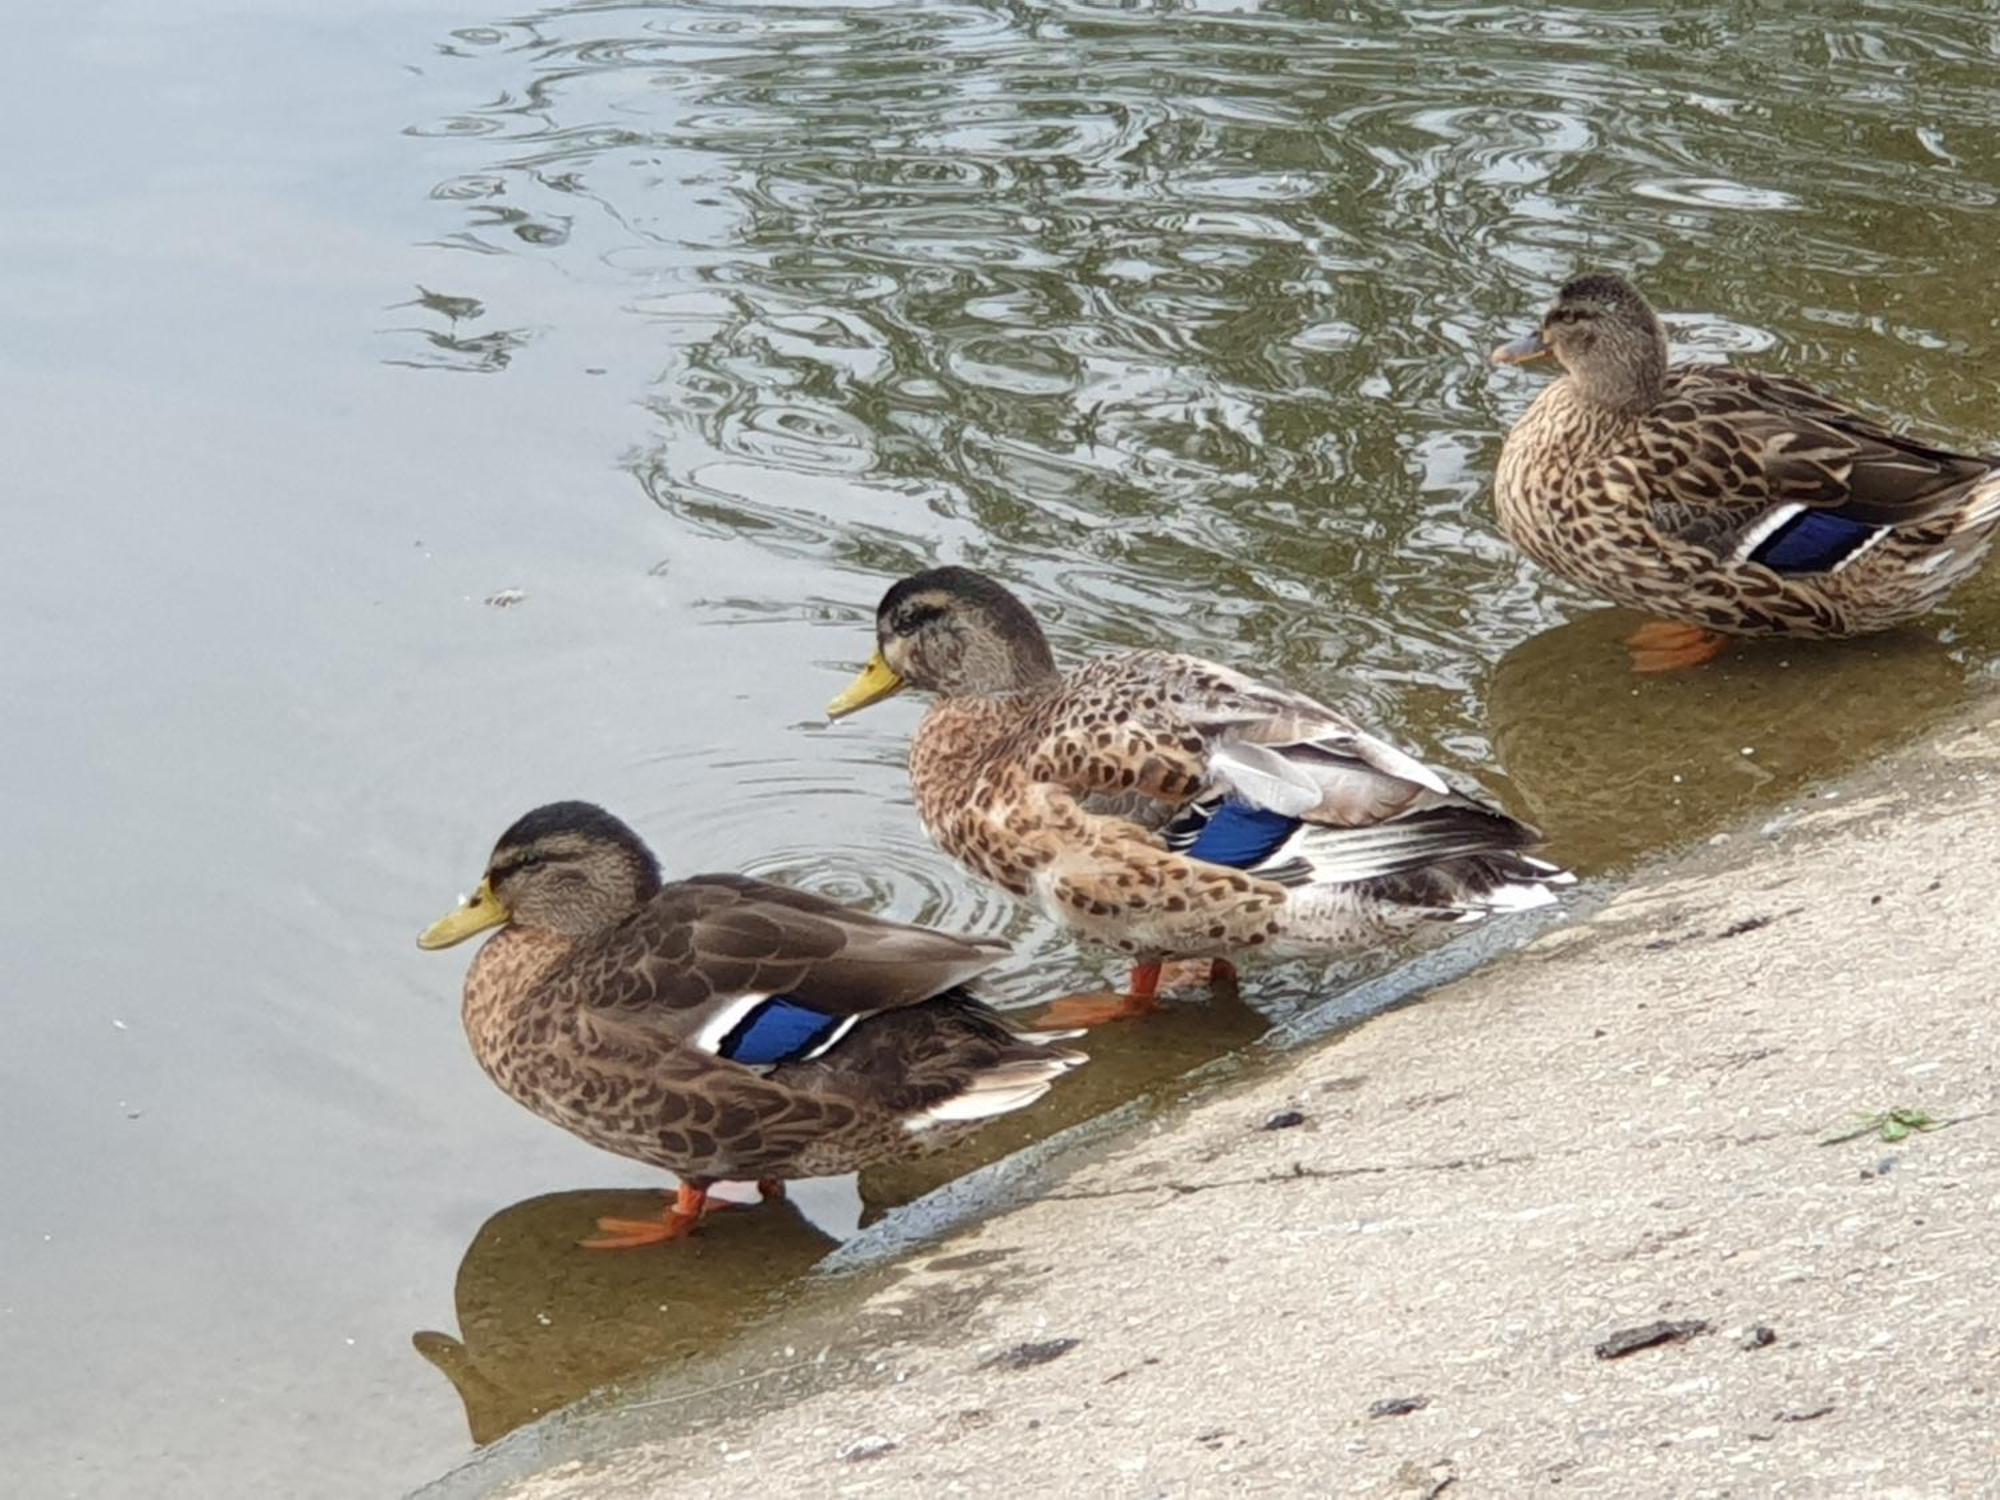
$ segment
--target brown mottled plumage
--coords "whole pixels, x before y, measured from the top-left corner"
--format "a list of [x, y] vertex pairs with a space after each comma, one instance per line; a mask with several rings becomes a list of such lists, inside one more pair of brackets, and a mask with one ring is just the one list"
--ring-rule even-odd
[[1501, 531], [1545, 567], [1620, 604], [1725, 635], [1851, 636], [1890, 628], [1930, 610], [1980, 565], [2000, 524], [2000, 460], [1956, 454], [1906, 437], [1799, 382], [1717, 364], [1669, 364], [1666, 335], [1646, 299], [1620, 277], [1595, 273], [1565, 285], [1536, 332], [1494, 352], [1502, 363], [1553, 355], [1567, 372], [1540, 395], [1506, 438], [1494, 484]]
[[[480, 949], [466, 979], [462, 1017], [479, 1063], [510, 1097], [596, 1146], [673, 1171], [686, 1180], [681, 1215], [718, 1179], [780, 1179], [840, 1172], [947, 1143], [968, 1122], [1028, 1105], [1081, 1056], [1015, 1031], [959, 987], [1005, 957], [1004, 945], [873, 918], [812, 894], [735, 875], [704, 875], [662, 886], [652, 855], [625, 824], [588, 803], [557, 803], [528, 814], [499, 839], [478, 894], [424, 935], [423, 946], [442, 947], [491, 925], [504, 927]], [[632, 1244], [686, 1231], [669, 1216], [667, 1233], [608, 1226]]]
[[933, 840], [971, 871], [1034, 903], [1077, 935], [1151, 962], [1168, 957], [1219, 957], [1250, 949], [1295, 955], [1358, 948], [1396, 937], [1426, 922], [1545, 902], [1564, 873], [1523, 853], [1540, 841], [1536, 831], [1448, 785], [1437, 773], [1323, 705], [1197, 658], [1153, 651], [1102, 658], [1063, 675], [1026, 606], [992, 580], [964, 568], [939, 568], [898, 582], [877, 609], [877, 658], [831, 711], [846, 713], [908, 685], [940, 695], [916, 733], [909, 762], [918, 810]]

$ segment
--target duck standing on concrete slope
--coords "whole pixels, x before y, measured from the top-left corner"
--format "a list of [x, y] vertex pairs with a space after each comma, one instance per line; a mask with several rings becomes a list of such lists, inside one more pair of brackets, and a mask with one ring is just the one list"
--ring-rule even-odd
[[970, 871], [1028, 900], [1079, 937], [1115, 948], [1137, 959], [1127, 995], [1071, 997], [1041, 1017], [1046, 1024], [1085, 1025], [1156, 1010], [1161, 961], [1260, 952], [1292, 956], [1351, 952], [1395, 940], [1427, 924], [1548, 903], [1568, 874], [1526, 853], [1541, 841], [1535, 829], [1448, 785], [1438, 773], [1324, 705], [1198, 658], [1154, 650], [1103, 657], [1063, 674], [1028, 608], [998, 583], [970, 569], [944, 566], [894, 584], [877, 608], [875, 657], [827, 712], [839, 718], [909, 686], [938, 695], [912, 741], [910, 769], [917, 808], [932, 839]]

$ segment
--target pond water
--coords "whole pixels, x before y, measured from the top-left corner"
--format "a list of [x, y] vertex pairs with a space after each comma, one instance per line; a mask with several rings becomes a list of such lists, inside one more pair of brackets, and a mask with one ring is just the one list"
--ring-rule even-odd
[[[2000, 291], [1988, 267], [2000, 182], [1996, 21], [1944, 6], [1695, 4], [580, 4], [522, 13], [436, 0], [30, 3], [13, 18], [13, 157], [0, 239], [0, 388], [10, 431], [0, 682], [9, 858], [1, 870], [0, 1427], [12, 1495], [350, 1495], [407, 1489], [521, 1419], [633, 1367], [723, 1338], [853, 1223], [934, 1183], [948, 1163], [801, 1194], [803, 1214], [737, 1215], [682, 1253], [585, 1258], [568, 1241], [659, 1177], [568, 1140], [492, 1091], [467, 1054], [455, 1013], [465, 954], [420, 955], [410, 939], [472, 882], [497, 831], [535, 802], [587, 795], [632, 820], [674, 869], [742, 868], [1022, 944], [1010, 1003], [1074, 988], [1095, 964], [954, 871], [923, 842], [900, 769], [913, 703], [829, 728], [818, 711], [868, 648], [872, 605], [889, 579], [933, 559], [973, 562], [1018, 585], [1071, 659], [1103, 646], [1176, 643], [1344, 703], [1543, 822], [1562, 858], [1610, 874], [1860, 762], [1960, 698], [2000, 652], [2000, 590], [1984, 580], [1923, 628], [1842, 649], [1744, 651], [1683, 679], [1633, 681], [1615, 645], [1630, 624], [1535, 571], [1496, 537], [1484, 490], [1501, 435], [1536, 383], [1484, 360], [1580, 265], [1638, 274], [1686, 347], [1806, 375], [1970, 448], [2000, 443], [1991, 387]], [[1102, 1040], [1063, 1108], [997, 1132], [988, 1154], [1243, 1046], [1343, 976], [1301, 967], [1251, 974], [1243, 996]]]

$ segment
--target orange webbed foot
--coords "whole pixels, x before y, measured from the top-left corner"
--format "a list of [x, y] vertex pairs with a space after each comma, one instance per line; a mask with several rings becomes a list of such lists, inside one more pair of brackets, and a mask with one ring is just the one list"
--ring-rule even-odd
[[1158, 998], [1163, 966], [1156, 961], [1135, 966], [1129, 993], [1093, 992], [1065, 997], [1054, 1002], [1034, 1020], [1037, 1026], [1055, 1029], [1089, 1028], [1115, 1021], [1140, 1018], [1165, 1009]]
[[1652, 621], [1634, 631], [1625, 642], [1630, 651], [1632, 671], [1639, 674], [1650, 675], [1685, 669], [1711, 661], [1728, 649], [1729, 638], [1695, 625], [1670, 621]]
[[603, 1216], [596, 1221], [602, 1237], [579, 1241], [579, 1247], [594, 1250], [614, 1250], [643, 1247], [686, 1237], [692, 1234], [706, 1213], [733, 1206], [725, 1203], [710, 1203], [706, 1189], [681, 1185], [674, 1199], [659, 1218], [637, 1220]]
[[1068, 996], [1054, 1002], [1033, 1020], [1036, 1027], [1062, 1030], [1093, 1027], [1120, 1020], [1137, 1019], [1160, 1011], [1165, 1008], [1156, 997], [1105, 991]]

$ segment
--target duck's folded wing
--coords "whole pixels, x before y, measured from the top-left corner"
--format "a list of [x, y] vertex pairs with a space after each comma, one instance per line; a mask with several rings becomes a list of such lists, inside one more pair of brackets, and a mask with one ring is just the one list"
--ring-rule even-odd
[[1255, 806], [1311, 820], [1350, 824], [1390, 815], [1423, 794], [1448, 794], [1450, 789], [1433, 770], [1313, 699], [1275, 688], [1216, 663], [1172, 653], [1145, 652], [1099, 660], [1075, 674], [1066, 692], [1030, 730], [1023, 758], [1028, 775], [1103, 807], [1107, 799], [1143, 797], [1180, 805], [1224, 790]]
[[1737, 562], [1752, 561], [1782, 572], [1833, 571], [1851, 561], [1893, 528], [1928, 522], [1962, 503], [1969, 487], [1994, 472], [1994, 461], [1950, 452], [1898, 433], [1798, 382], [1717, 366], [1683, 378], [1642, 429], [1636, 481], [1646, 488], [1658, 523]]
[[642, 913], [577, 956], [574, 967], [590, 966], [586, 1020], [602, 1030], [642, 1030], [752, 1067], [807, 1059], [828, 1050], [863, 1016], [928, 1000], [990, 969], [1006, 955], [1007, 946], [995, 940], [962, 937], [869, 916], [814, 894], [734, 875], [707, 875], [669, 885]]

